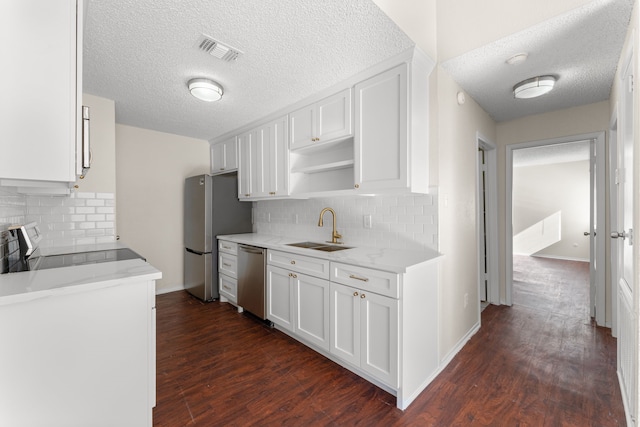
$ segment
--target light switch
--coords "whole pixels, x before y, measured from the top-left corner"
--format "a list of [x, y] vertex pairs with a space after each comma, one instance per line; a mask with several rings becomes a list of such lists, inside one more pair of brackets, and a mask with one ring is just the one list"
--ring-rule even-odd
[[363, 218], [363, 225], [365, 229], [371, 229], [372, 227], [372, 216], [370, 215], [364, 215]]

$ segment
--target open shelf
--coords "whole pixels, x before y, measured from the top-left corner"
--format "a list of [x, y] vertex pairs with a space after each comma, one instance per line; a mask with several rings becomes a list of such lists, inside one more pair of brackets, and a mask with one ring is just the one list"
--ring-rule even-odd
[[293, 173], [300, 173], [311, 174], [330, 171], [335, 170], [349, 168], [353, 168], [354, 160], [350, 159], [323, 164], [314, 165], [303, 167], [293, 167], [291, 171]]

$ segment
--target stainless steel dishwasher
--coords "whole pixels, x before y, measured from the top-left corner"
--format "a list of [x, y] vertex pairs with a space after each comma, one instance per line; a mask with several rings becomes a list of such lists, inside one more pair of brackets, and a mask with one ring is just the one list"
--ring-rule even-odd
[[238, 258], [238, 279], [237, 300], [239, 306], [264, 320], [266, 316], [265, 279], [266, 249], [245, 245], [239, 245]]

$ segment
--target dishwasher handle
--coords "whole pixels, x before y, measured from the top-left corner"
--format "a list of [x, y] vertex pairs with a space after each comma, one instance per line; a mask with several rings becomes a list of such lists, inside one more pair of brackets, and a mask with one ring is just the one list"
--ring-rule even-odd
[[264, 253], [264, 249], [251, 246], [239, 245], [239, 249], [242, 251], [249, 253], [256, 254], [262, 254]]

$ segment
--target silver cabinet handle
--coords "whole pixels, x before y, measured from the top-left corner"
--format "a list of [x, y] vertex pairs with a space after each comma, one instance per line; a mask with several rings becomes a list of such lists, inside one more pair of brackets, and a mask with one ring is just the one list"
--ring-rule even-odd
[[223, 245], [222, 248], [225, 249], [231, 249], [231, 247]]
[[360, 277], [357, 276], [352, 274], [353, 275], [349, 275], [349, 278], [362, 281], [364, 282], [368, 282], [369, 280], [368, 278], [364, 278]]
[[231, 264], [227, 263], [223, 263], [223, 266], [230, 267], [231, 267]]

